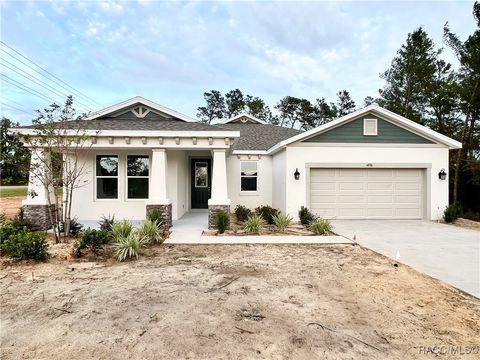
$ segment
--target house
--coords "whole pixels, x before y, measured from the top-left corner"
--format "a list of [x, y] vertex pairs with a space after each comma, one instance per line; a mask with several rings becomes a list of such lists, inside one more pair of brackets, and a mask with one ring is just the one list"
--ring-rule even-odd
[[[160, 209], [169, 224], [183, 216], [186, 212], [197, 209], [208, 209], [208, 226], [213, 227], [214, 213], [219, 209], [230, 211], [239, 204], [252, 208], [262, 205], [270, 205], [298, 219], [298, 210], [304, 205], [322, 217], [336, 219], [439, 219], [448, 203], [449, 150], [461, 148], [460, 143], [376, 105], [371, 105], [311, 130], [303, 132], [268, 124], [250, 115], [239, 115], [221, 124], [209, 125], [141, 97], [137, 97], [97, 112], [86, 120], [91, 146], [80, 152], [80, 160], [86, 163], [87, 173], [82, 180], [85, 185], [75, 191], [72, 213], [82, 221], [97, 220], [103, 215], [114, 214], [119, 219], [142, 220], [150, 209]], [[34, 191], [37, 196], [29, 196], [23, 203], [25, 216], [43, 227], [47, 226], [47, 191], [31, 179], [29, 186], [29, 195]], [[30, 126], [16, 129], [18, 133], [33, 134]]]

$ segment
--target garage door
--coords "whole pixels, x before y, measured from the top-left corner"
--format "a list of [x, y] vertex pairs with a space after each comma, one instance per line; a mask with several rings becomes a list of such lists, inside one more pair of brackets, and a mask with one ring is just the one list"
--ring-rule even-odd
[[310, 209], [318, 215], [329, 218], [348, 219], [422, 219], [422, 213], [424, 193], [423, 188], [423, 169], [325, 169], [310, 169]]

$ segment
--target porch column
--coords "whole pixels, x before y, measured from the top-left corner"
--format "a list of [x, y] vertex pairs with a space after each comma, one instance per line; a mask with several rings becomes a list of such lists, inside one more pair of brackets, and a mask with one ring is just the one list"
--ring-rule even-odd
[[212, 173], [212, 180], [211, 197], [208, 201], [209, 216], [208, 221], [209, 230], [215, 227], [216, 218], [216, 211], [222, 210], [229, 214], [230, 212], [230, 200], [228, 197], [227, 182], [226, 159], [226, 149], [212, 149], [213, 156]]
[[152, 149], [149, 191], [149, 198], [146, 203], [146, 213], [154, 209], [158, 209], [162, 214], [163, 221], [170, 227], [172, 226], [172, 202], [168, 199], [167, 192], [167, 154], [166, 149]]
[[49, 173], [51, 161], [50, 155], [45, 153], [42, 149], [32, 149], [31, 156], [27, 197], [26, 199], [22, 201], [22, 207], [24, 219], [28, 220], [36, 230], [46, 230], [51, 227], [51, 223], [49, 213], [49, 199], [53, 211], [55, 208], [55, 198], [53, 188], [48, 188], [43, 184], [49, 183], [51, 174]]

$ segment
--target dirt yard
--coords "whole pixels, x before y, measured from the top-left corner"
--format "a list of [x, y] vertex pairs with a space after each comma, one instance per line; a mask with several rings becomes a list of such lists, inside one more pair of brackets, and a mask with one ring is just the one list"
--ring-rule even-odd
[[25, 198], [25, 196], [13, 196], [11, 197], [4, 197], [0, 198], [0, 212], [4, 212], [9, 218], [13, 218], [19, 211], [20, 206], [21, 208], [21, 203]]
[[63, 255], [70, 246], [63, 244], [52, 250], [58, 255], [45, 264], [14, 264], [3, 258], [0, 263], [1, 311], [1, 359], [160, 359], [214, 359], [285, 359], [407, 359], [436, 357], [419, 355], [419, 346], [457, 345], [461, 346], [478, 345], [480, 330], [480, 301], [402, 265], [395, 267], [393, 261], [358, 246], [348, 245], [179, 245], [159, 245], [152, 248], [137, 261], [116, 264], [113, 260], [67, 263]]

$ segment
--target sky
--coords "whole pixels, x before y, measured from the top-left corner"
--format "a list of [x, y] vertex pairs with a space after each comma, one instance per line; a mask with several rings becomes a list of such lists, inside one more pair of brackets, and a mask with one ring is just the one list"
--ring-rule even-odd
[[[261, 97], [272, 107], [283, 97], [288, 95], [314, 100], [321, 97], [334, 102], [336, 92], [347, 89], [359, 107], [366, 96], [376, 97], [384, 82], [378, 75], [386, 70], [408, 33], [422, 25], [438, 47], [446, 47], [442, 41], [442, 27], [448, 21], [452, 30], [464, 39], [475, 30], [471, 1], [451, 2], [256, 2], [252, 1], [202, 2], [117, 1], [113, 2], [0, 1], [1, 39], [0, 115], [25, 124], [30, 123], [36, 109], [44, 108], [54, 101], [61, 102], [72, 87], [90, 99], [76, 95], [78, 111], [94, 111], [139, 95], [193, 117], [204, 103], [203, 92], [215, 89], [225, 92], [237, 88], [248, 94]], [[62, 87], [42, 76], [44, 72], [21, 57], [18, 52], [61, 80]], [[458, 66], [451, 49], [445, 48], [442, 58]], [[28, 87], [29, 92], [11, 83]]]

